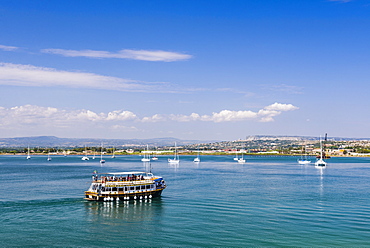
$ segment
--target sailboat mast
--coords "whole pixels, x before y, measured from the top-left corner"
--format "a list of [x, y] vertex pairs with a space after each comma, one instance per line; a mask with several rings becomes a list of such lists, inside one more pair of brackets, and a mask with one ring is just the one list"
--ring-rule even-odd
[[322, 143], [321, 136], [320, 139], [320, 158], [322, 159], [323, 158], [323, 154]]

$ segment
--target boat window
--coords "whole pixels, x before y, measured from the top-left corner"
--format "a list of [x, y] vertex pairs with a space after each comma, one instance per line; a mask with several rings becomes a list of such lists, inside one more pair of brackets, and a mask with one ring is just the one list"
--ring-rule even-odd
[[101, 191], [105, 191], [105, 187], [100, 188], [103, 190]]
[[122, 187], [118, 188], [118, 191], [124, 191], [124, 189], [125, 188]]
[[140, 186], [136, 186], [136, 190], [140, 190]]
[[112, 191], [117, 191], [117, 187], [112, 187]]
[[135, 190], [135, 188], [136, 187], [132, 186], [131, 185], [130, 190]]
[[150, 189], [151, 187], [151, 185], [146, 185], [146, 189]]

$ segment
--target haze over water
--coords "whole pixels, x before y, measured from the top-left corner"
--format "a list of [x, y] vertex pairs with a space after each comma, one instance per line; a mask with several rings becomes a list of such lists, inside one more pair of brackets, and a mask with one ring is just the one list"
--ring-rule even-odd
[[295, 157], [247, 157], [247, 164], [239, 164], [234, 161], [232, 156], [201, 156], [202, 163], [196, 164], [192, 162], [194, 156], [182, 156], [179, 167], [167, 165], [167, 156], [151, 163], [153, 173], [164, 177], [168, 186], [164, 191], [161, 198], [144, 201], [128, 202], [88, 202], [83, 199], [84, 191], [88, 188], [93, 170], [108, 172], [145, 170], [148, 166], [142, 163], [139, 156], [119, 156], [115, 159], [106, 156], [106, 164], [101, 167], [98, 160], [81, 161], [79, 156], [53, 157], [52, 161], [46, 161], [46, 156], [34, 156], [30, 161], [21, 156], [0, 156], [0, 177], [2, 188], [0, 195], [0, 206], [2, 210], [0, 217], [2, 225], [0, 237], [4, 246], [114, 247], [227, 247], [264, 246], [364, 247], [369, 245], [370, 225], [370, 206], [369, 194], [370, 158], [333, 158], [328, 160], [328, 168], [319, 170], [312, 165], [298, 165]]

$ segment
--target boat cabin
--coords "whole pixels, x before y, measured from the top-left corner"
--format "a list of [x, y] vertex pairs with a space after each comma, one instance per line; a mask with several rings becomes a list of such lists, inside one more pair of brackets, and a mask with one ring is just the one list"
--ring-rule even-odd
[[102, 200], [106, 201], [109, 200], [120, 200], [141, 199], [145, 199], [160, 196], [162, 191], [166, 186], [165, 182], [162, 177], [155, 177], [152, 173], [142, 172], [119, 172], [115, 173], [94, 174], [92, 177], [92, 182], [90, 188], [85, 192], [86, 200], [93, 200], [97, 201]]

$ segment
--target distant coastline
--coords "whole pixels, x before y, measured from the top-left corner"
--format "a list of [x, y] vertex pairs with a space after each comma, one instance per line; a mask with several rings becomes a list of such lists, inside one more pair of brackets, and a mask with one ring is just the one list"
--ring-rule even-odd
[[[246, 156], [259, 157], [301, 157], [301, 155], [295, 154], [278, 154], [266, 153], [262, 154], [254, 153], [242, 153]], [[208, 152], [200, 156], [235, 156], [235, 154], [229, 153], [216, 152], [212, 153], [213, 152]], [[356, 155], [331, 155], [331, 158], [348, 157], [370, 157], [370, 154], [362, 155], [358, 154]], [[27, 153], [0, 153], [0, 155], [9, 156], [15, 156], [20, 157], [22, 156], [27, 157]], [[126, 154], [119, 153], [115, 153], [115, 156], [143, 156], [143, 153], [124, 153]], [[189, 152], [187, 153], [179, 153], [179, 156], [196, 156], [198, 152]], [[172, 156], [174, 154], [170, 152], [169, 153], [153, 154], [158, 157]], [[76, 153], [70, 154], [65, 156], [71, 156], [76, 157], [81, 156], [81, 157], [86, 155], [85, 153]], [[49, 156], [45, 153], [32, 153], [31, 156], [39, 157], [44, 156]], [[316, 155], [308, 155], [307, 158], [312, 159], [316, 159]], [[51, 156], [57, 156], [61, 157], [65, 155], [61, 154], [48, 154]], [[107, 153], [102, 156], [112, 156], [112, 153]], [[86, 154], [91, 158], [94, 154]], [[95, 156], [101, 156], [100, 155]]]
[[[205, 141], [183, 140], [172, 138], [142, 139], [129, 139], [125, 140], [117, 139], [107, 139], [103, 140], [93, 139], [69, 139], [50, 136], [26, 137], [16, 138], [0, 139], [0, 154], [8, 155], [12, 155], [16, 154], [21, 155], [26, 153], [29, 147], [31, 154], [43, 155], [44, 154], [59, 155], [63, 154], [70, 155], [90, 155], [103, 153], [104, 154], [112, 154], [114, 149], [116, 155], [140, 155], [147, 152], [152, 154], [161, 155], [168, 155], [173, 153], [175, 143], [180, 154], [187, 155], [192, 155], [197, 152], [203, 155], [229, 155], [244, 154], [254, 156], [297, 156], [301, 155], [316, 156], [320, 154], [320, 143], [318, 137], [293, 136], [259, 136], [248, 136], [244, 139], [229, 141]], [[332, 157], [370, 157], [370, 139], [357, 139], [325, 137], [323, 144], [324, 153]], [[149, 146], [149, 151], [145, 151], [147, 146]]]

